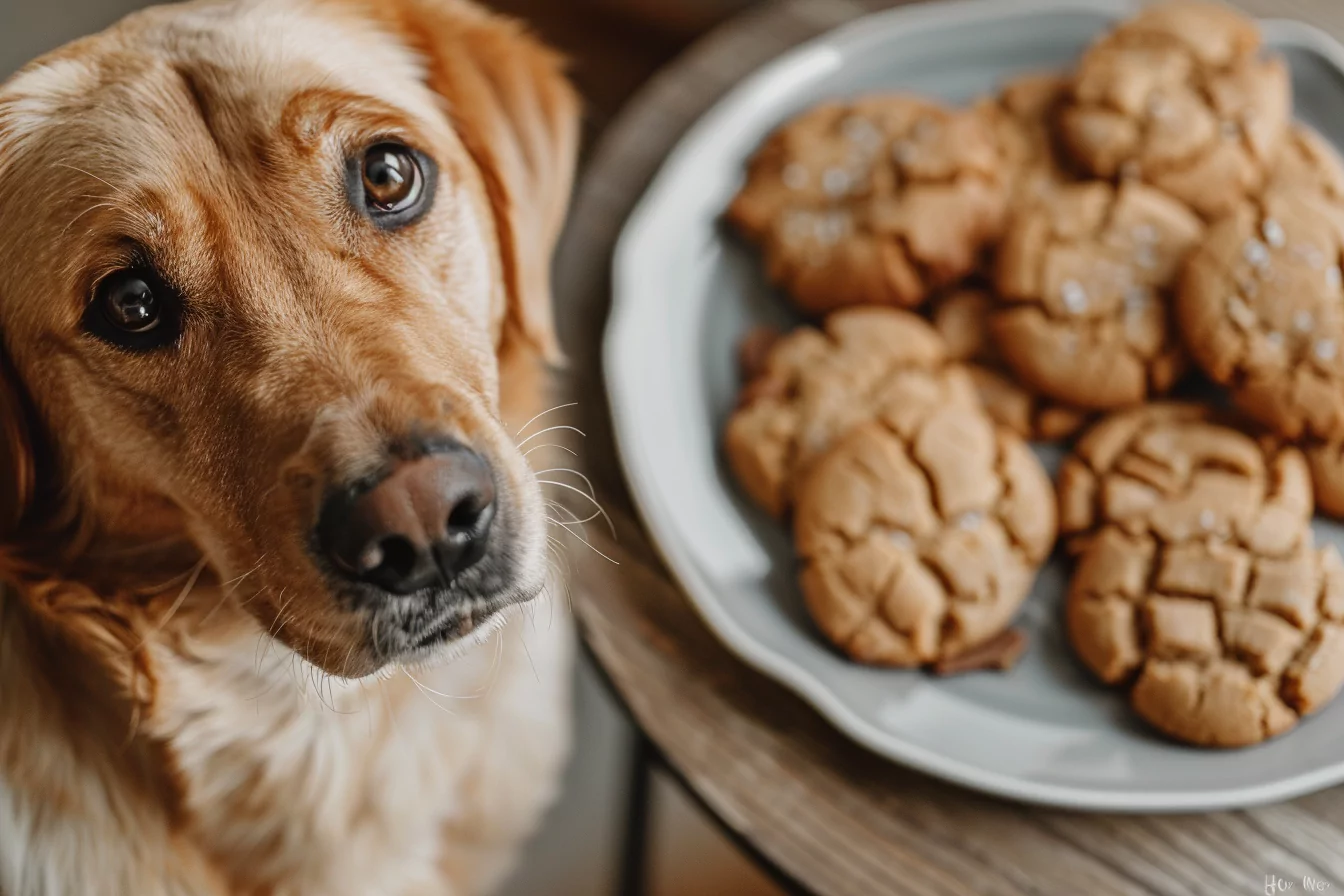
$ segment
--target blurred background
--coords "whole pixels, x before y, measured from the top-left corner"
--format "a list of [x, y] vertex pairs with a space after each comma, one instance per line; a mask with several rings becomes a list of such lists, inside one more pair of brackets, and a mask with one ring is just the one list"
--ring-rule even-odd
[[[562, 797], [527, 850], [522, 866], [504, 892], [507, 896], [603, 896], [613, 892], [622, 837], [631, 737], [628, 725], [586, 663], [577, 670], [577, 738]], [[748, 4], [749, 0], [481, 0], [484, 4], [529, 21], [534, 30], [571, 57], [572, 75], [586, 101], [585, 137], [588, 148], [641, 84], [713, 24]], [[725, 841], [719, 832], [676, 787], [661, 779], [655, 781], [651, 839], [652, 896], [764, 896], [778, 892]], [[152, 4], [135, 0], [0, 0], [0, 80], [46, 50], [106, 26], [132, 10]]]

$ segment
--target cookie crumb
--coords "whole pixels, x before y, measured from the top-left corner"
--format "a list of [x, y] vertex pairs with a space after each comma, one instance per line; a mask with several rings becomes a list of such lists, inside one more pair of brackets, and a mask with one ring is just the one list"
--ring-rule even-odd
[[1294, 328], [1299, 332], [1306, 333], [1311, 331], [1315, 323], [1314, 316], [1308, 311], [1304, 309], [1296, 312], [1293, 320]]
[[1205, 508], [1199, 513], [1199, 522], [1201, 527], [1206, 531], [1211, 531], [1215, 528], [1217, 521], [1216, 515], [1211, 509]]
[[1278, 350], [1284, 346], [1285, 339], [1283, 333], [1276, 331], [1271, 331], [1266, 336], [1266, 343], [1272, 348]]
[[1326, 268], [1325, 274], [1327, 286], [1333, 290], [1339, 290], [1344, 283], [1344, 272], [1341, 272], [1340, 268], [1332, 265]]
[[955, 656], [941, 660], [933, 666], [934, 675], [949, 676], [978, 671], [1007, 671], [1012, 669], [1024, 653], [1028, 645], [1028, 638], [1021, 629], [1013, 628], [1004, 631], [992, 638]]
[[1323, 339], [1316, 342], [1313, 348], [1313, 352], [1318, 359], [1325, 362], [1331, 361], [1336, 357], [1337, 351], [1335, 340]]

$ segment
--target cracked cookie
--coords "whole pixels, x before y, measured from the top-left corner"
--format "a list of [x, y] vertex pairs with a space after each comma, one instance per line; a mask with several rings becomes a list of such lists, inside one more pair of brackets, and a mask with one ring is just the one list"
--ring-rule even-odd
[[949, 361], [943, 341], [928, 323], [913, 313], [883, 308], [855, 308], [828, 315], [823, 328], [802, 327], [772, 342], [758, 373], [746, 383], [725, 431], [725, 451], [731, 470], [746, 493], [770, 513], [781, 517], [792, 502], [791, 495], [797, 476], [839, 436], [858, 424], [884, 415], [894, 420], [927, 404], [981, 408], [973, 385], [964, 368]]
[[1020, 607], [1055, 539], [1055, 517], [1051, 484], [1036, 457], [1019, 437], [989, 420], [982, 410], [926, 404], [897, 418], [856, 427], [819, 460], [800, 486], [795, 519], [795, 543], [803, 564], [801, 583], [809, 612], [824, 635], [852, 658], [864, 663], [902, 667], [922, 666], [962, 654], [1002, 632]]
[[1080, 429], [1087, 419], [1086, 412], [1043, 399], [1019, 383], [1005, 368], [989, 333], [989, 324], [995, 301], [988, 291], [965, 287], [935, 301], [931, 310], [931, 321], [946, 343], [950, 358], [964, 363], [986, 410], [995, 421], [1027, 439], [1052, 441], [1068, 438]]
[[996, 281], [1001, 306], [992, 319], [993, 336], [1006, 365], [1029, 389], [1074, 407], [1101, 410], [1136, 404], [1170, 390], [1184, 368], [1184, 354], [1169, 321], [1170, 297], [1182, 264], [1203, 233], [1202, 223], [1190, 210], [1160, 191], [1134, 182], [1117, 186], [1095, 181], [1069, 186], [1015, 217], [1000, 248]]
[[1138, 178], [1177, 197], [1206, 218], [1225, 214], [1239, 201], [1261, 191], [1289, 124], [1292, 102], [1290, 75], [1283, 59], [1261, 55], [1261, 38], [1255, 22], [1220, 4], [1178, 0], [1149, 7], [1096, 42], [1080, 60], [1069, 95], [1062, 107], [1059, 121], [1062, 140], [1076, 162], [1096, 177]]
[[1068, 637], [1081, 661], [1105, 684], [1132, 684], [1129, 697], [1138, 715], [1173, 738], [1202, 746], [1242, 746], [1282, 733], [1332, 698], [1344, 679], [1344, 567], [1334, 549], [1314, 550], [1311, 535], [1311, 484], [1303, 454], [1268, 437], [1258, 439], [1217, 422], [1214, 410], [1197, 405], [1157, 404], [1115, 415], [1088, 431], [1059, 472], [1060, 530], [1081, 552], [1065, 606]]
[[1176, 318], [1192, 357], [1213, 381], [1228, 386], [1237, 404], [1250, 416], [1288, 438], [1308, 437], [1328, 441], [1344, 438], [1344, 216], [1344, 207], [1313, 188], [1275, 190], [1216, 222], [1190, 260], [1180, 285]]
[[1344, 680], [1344, 564], [1333, 547], [1315, 551], [1307, 533], [1285, 552], [1266, 552], [1231, 534], [1227, 538], [1198, 531], [1177, 539], [1157, 530], [1130, 535], [1115, 527], [1105, 527], [1081, 557], [1066, 604], [1069, 638], [1084, 664], [1108, 685], [1130, 682], [1130, 702], [1140, 717], [1172, 738], [1198, 746], [1243, 747], [1281, 734], [1334, 698]]
[[1294, 550], [1307, 532], [1313, 508], [1311, 478], [1302, 452], [1268, 437], [1258, 439], [1220, 423], [1214, 409], [1195, 404], [1157, 403], [1114, 414], [1088, 430], [1059, 469], [1058, 480], [1060, 534], [1076, 548], [1087, 543], [1098, 529], [1109, 524], [1130, 535], [1150, 534], [1172, 544], [1191, 538], [1231, 539], [1264, 556], [1282, 555]]
[[761, 248], [771, 280], [785, 289], [802, 311], [819, 314], [848, 305], [918, 306], [933, 290], [963, 279], [976, 265], [984, 248], [999, 237], [1007, 207], [1008, 189], [995, 136], [989, 123], [973, 112], [948, 108], [911, 96], [887, 95], [819, 106], [786, 123], [767, 140], [750, 163], [746, 182], [727, 210], [727, 219]]

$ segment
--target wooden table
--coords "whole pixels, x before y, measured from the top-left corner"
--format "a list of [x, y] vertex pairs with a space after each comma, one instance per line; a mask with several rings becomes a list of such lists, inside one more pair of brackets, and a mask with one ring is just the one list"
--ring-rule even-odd
[[[1344, 787], [1269, 808], [1195, 816], [1090, 815], [1033, 808], [981, 796], [891, 764], [847, 741], [798, 698], [735, 660], [704, 626], [674, 584], [636, 521], [615, 455], [600, 373], [600, 343], [608, 308], [610, 254], [622, 223], [671, 146], [697, 116], [746, 73], [793, 45], [886, 3], [875, 0], [793, 0], [759, 8], [717, 30], [649, 83], [605, 134], [589, 163], [557, 265], [557, 295], [562, 338], [573, 360], [566, 388], [579, 407], [566, 420], [587, 432], [579, 460], [616, 523], [617, 541], [590, 525], [594, 546], [620, 564], [614, 565], [578, 544], [571, 549], [572, 603], [589, 649], [653, 749], [725, 827], [793, 889], [831, 896], [976, 894], [980, 896], [1111, 896], [1259, 894], [1270, 876], [1294, 882], [1292, 893], [1304, 893], [1304, 877], [1331, 882], [1330, 892], [1344, 893]], [[1256, 14], [1301, 18], [1344, 37], [1344, 0], [1242, 0]]]

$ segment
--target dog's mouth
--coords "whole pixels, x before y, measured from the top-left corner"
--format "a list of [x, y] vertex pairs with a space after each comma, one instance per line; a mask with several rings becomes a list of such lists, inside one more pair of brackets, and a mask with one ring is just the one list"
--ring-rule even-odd
[[530, 602], [540, 594], [542, 586], [525, 588], [510, 588], [485, 597], [465, 598], [448, 591], [425, 596], [423, 600], [410, 599], [408, 603], [381, 607], [370, 618], [369, 634], [371, 651], [380, 665], [417, 661], [452, 650], [455, 646], [483, 638], [502, 622], [508, 609]]
[[479, 606], [470, 606], [460, 610], [454, 609], [444, 614], [442, 618], [432, 623], [423, 633], [411, 640], [409, 647], [410, 652], [418, 652], [441, 646], [466, 638], [482, 627], [487, 625], [510, 604], [500, 601], [488, 601]]

